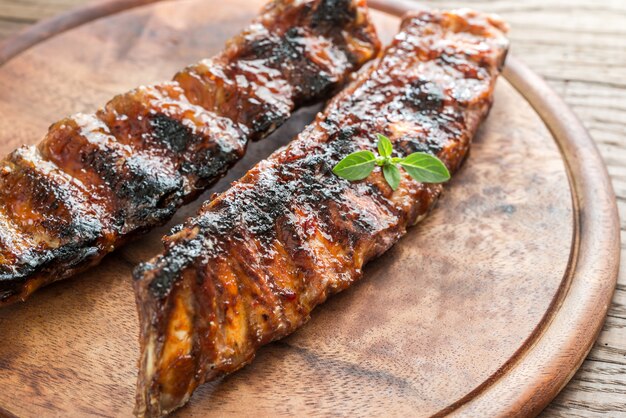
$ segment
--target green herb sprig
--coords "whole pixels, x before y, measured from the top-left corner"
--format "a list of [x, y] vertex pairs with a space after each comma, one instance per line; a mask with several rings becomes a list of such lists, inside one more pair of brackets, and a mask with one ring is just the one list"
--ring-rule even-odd
[[377, 165], [381, 167], [386, 181], [394, 191], [398, 189], [401, 180], [400, 165], [414, 180], [424, 183], [441, 183], [450, 179], [450, 174], [443, 162], [436, 157], [426, 153], [420, 152], [413, 153], [404, 158], [392, 157], [393, 147], [389, 138], [381, 134], [377, 134], [378, 140], [377, 146], [379, 155], [377, 157], [372, 151], [366, 150], [354, 152], [343, 158], [333, 169], [333, 173], [340, 177], [350, 181], [355, 181], [367, 178]]

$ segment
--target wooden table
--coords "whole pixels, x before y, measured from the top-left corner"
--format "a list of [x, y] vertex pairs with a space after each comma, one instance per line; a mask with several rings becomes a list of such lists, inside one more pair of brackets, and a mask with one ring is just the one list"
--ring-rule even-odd
[[[606, 0], [600, 4], [591, 0], [531, 0], [520, 2], [509, 0], [468, 0], [464, 2], [440, 1], [426, 1], [421, 3], [433, 7], [452, 7], [465, 6], [501, 14], [511, 25], [512, 48], [516, 55], [549, 81], [552, 86], [578, 114], [596, 141], [605, 159], [612, 178], [622, 219], [626, 219], [626, 4], [623, 0]], [[547, 417], [597, 416], [626, 417], [626, 270], [621, 269], [616, 292], [603, 331], [584, 364], [561, 393], [541, 415]], [[5, 38], [39, 20], [87, 2], [89, 0], [0, 0], [0, 40]], [[626, 221], [622, 220], [622, 231], [626, 231]]]

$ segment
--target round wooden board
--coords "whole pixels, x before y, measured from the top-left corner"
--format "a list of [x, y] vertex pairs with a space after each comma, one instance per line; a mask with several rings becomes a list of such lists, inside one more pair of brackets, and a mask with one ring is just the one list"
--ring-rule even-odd
[[[229, 377], [201, 388], [178, 416], [359, 415], [425, 416], [450, 413], [468, 416], [535, 415], [559, 392], [586, 356], [601, 327], [614, 289], [619, 261], [619, 231], [615, 200], [604, 165], [587, 133], [563, 102], [534, 74], [510, 56], [504, 78], [499, 81], [493, 109], [475, 141], [469, 160], [451, 183], [433, 214], [378, 260], [368, 266], [363, 281], [316, 309], [310, 322], [292, 336], [262, 349], [253, 364]], [[167, 79], [179, 68], [214, 53], [256, 14], [262, 0], [186, 0], [159, 2], [124, 0], [90, 7], [39, 25], [0, 47], [0, 153], [4, 154], [21, 144], [39, 142], [50, 123], [70, 113], [94, 110], [115, 94], [139, 85]], [[30, 301], [0, 310], [0, 414], [23, 416], [130, 416], [133, 405], [138, 351], [138, 329], [130, 272], [135, 264], [161, 251], [160, 235], [195, 211], [203, 199], [180, 210], [172, 222], [107, 257], [101, 265], [81, 275], [41, 290]], [[305, 109], [271, 137], [251, 146], [245, 159], [210, 192], [223, 190], [257, 161], [287, 141], [305, 125], [319, 108]], [[377, 11], [374, 15], [382, 38], [387, 42], [397, 30], [398, 18]], [[377, 0], [376, 5], [396, 14], [406, 10], [405, 3]]]

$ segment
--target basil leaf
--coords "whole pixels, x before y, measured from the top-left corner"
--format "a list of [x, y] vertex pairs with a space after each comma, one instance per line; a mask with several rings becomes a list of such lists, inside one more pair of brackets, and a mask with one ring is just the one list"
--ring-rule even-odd
[[377, 134], [378, 140], [378, 145], [377, 143], [378, 151], [379, 155], [383, 157], [390, 157], [393, 151], [392, 144], [388, 137], [385, 136], [381, 134]]
[[332, 170], [336, 175], [350, 181], [361, 180], [367, 177], [371, 172], [374, 169], [376, 157], [371, 151], [364, 150], [362, 151], [358, 151], [348, 155], [339, 162]]
[[450, 173], [442, 161], [432, 155], [420, 152], [416, 152], [406, 157], [400, 164], [414, 180], [424, 183], [439, 183], [444, 182], [450, 179]]
[[401, 179], [401, 174], [397, 166], [390, 164], [386, 164], [388, 165], [383, 166], [383, 171], [384, 177], [387, 182], [394, 191], [398, 189]]

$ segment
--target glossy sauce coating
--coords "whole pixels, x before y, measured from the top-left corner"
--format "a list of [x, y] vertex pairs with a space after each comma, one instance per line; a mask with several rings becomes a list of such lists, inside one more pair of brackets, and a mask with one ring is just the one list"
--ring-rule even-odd
[[165, 253], [135, 270], [135, 286], [141, 325], [141, 356], [136, 413], [141, 416], [161, 416], [184, 404], [199, 384], [236, 370], [251, 362], [258, 347], [288, 335], [307, 321], [314, 307], [361, 278], [363, 264], [386, 251], [413, 225], [431, 210], [443, 186], [419, 183], [404, 173], [399, 189], [394, 192], [385, 181], [378, 167], [366, 180], [350, 182], [334, 175], [331, 170], [344, 156], [360, 149], [375, 149], [376, 133], [383, 133], [392, 140], [396, 154], [401, 157], [416, 151], [435, 153], [454, 173], [466, 156], [471, 139], [491, 106], [494, 84], [504, 62], [508, 46], [505, 25], [495, 17], [464, 10], [452, 12], [423, 12], [407, 16], [398, 35], [379, 60], [363, 71], [358, 80], [337, 96], [295, 140], [258, 164], [228, 190], [205, 203], [198, 214], [164, 238]]
[[284, 122], [297, 107], [326, 99], [347, 82], [351, 74], [378, 53], [379, 43], [363, 0], [273, 0], [253, 23], [228, 42], [223, 52], [189, 67], [177, 74], [172, 81], [150, 86], [143, 86], [114, 98], [95, 114], [79, 114], [54, 123], [41, 143], [16, 150], [0, 162], [0, 305], [24, 299], [42, 285], [65, 278], [98, 262], [108, 253], [121, 245], [131, 236], [166, 222], [180, 206], [220, 179], [233, 164], [242, 157], [249, 141], [263, 138]]

